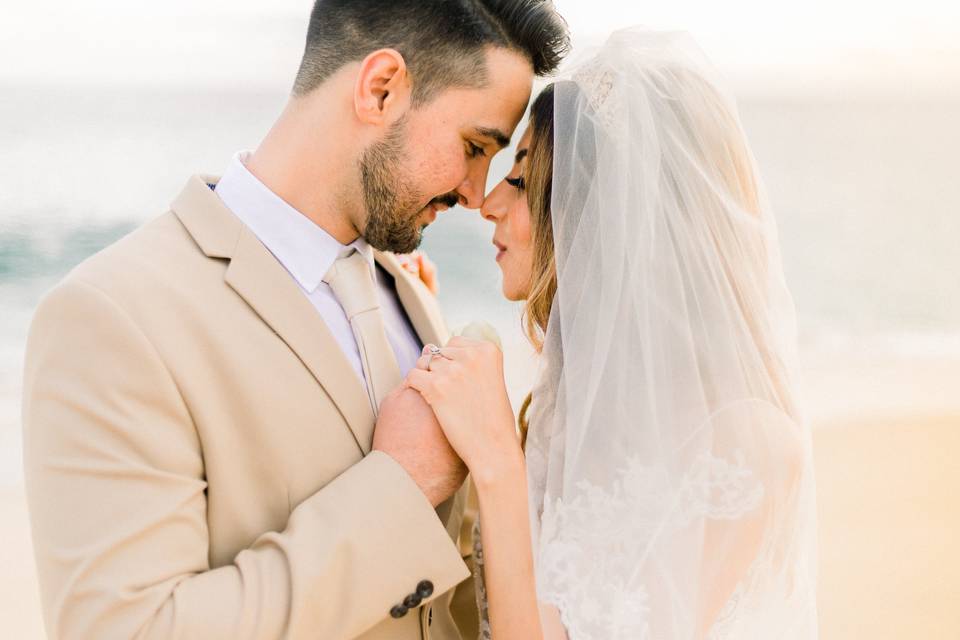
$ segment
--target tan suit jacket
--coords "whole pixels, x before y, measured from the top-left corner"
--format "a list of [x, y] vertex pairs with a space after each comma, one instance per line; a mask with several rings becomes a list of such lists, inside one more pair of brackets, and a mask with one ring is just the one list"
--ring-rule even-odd
[[[406, 472], [386, 454], [370, 451], [375, 421], [363, 387], [315, 309], [281, 265], [212, 192], [205, 179], [196, 175], [188, 183], [169, 211], [83, 263], [45, 298], [34, 317], [27, 350], [23, 409], [26, 482], [46, 627], [51, 638], [271, 639], [275, 638], [460, 639], [449, 602], [457, 595], [464, 629], [476, 628], [471, 596], [453, 590], [473, 588], [458, 543], [466, 490], [434, 510]], [[447, 335], [433, 297], [388, 254], [377, 254], [377, 260], [395, 279], [399, 299], [423, 342], [443, 343]], [[433, 584], [433, 594], [400, 619], [389, 612], [425, 580]]]

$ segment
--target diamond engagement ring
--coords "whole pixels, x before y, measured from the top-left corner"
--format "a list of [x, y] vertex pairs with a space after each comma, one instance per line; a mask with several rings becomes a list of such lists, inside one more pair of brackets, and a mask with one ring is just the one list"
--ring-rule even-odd
[[434, 358], [439, 356], [442, 357], [441, 349], [437, 346], [432, 344], [427, 345], [430, 358], [429, 359], [427, 365], [429, 371], [430, 364]]

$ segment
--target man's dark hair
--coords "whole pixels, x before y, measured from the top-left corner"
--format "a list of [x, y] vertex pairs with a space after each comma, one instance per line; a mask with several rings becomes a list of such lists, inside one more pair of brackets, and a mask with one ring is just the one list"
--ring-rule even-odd
[[554, 8], [551, 0], [316, 0], [309, 23], [304, 54], [294, 85], [294, 95], [302, 96], [316, 88], [347, 63], [361, 60], [370, 53], [381, 48], [393, 48], [403, 56], [412, 80], [413, 106], [424, 105], [441, 90], [452, 87], [483, 87], [489, 79], [485, 63], [484, 48], [490, 46], [505, 48], [525, 56], [531, 63], [536, 76], [554, 72], [569, 48], [569, 36], [566, 24]]

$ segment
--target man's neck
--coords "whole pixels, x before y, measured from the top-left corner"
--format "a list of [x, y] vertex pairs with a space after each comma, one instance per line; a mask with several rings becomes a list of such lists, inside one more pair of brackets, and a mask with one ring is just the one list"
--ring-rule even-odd
[[[341, 161], [345, 157], [340, 151], [335, 131], [319, 129], [323, 123], [307, 122], [309, 110], [295, 99], [289, 104], [273, 127], [246, 163], [247, 169], [274, 193], [345, 246], [356, 240], [359, 235], [346, 210], [344, 167], [351, 163]], [[319, 153], [320, 145], [319, 140], [323, 140], [324, 153]], [[303, 135], [303, 131], [311, 131], [309, 138]]]

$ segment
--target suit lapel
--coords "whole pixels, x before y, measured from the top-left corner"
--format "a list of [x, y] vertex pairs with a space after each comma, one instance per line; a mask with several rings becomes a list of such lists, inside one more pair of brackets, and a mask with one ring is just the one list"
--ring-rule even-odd
[[394, 279], [398, 297], [419, 337], [424, 344], [429, 343], [442, 346], [448, 341], [448, 332], [442, 321], [433, 295], [421, 281], [413, 276], [404, 269], [394, 254], [379, 251], [374, 253], [377, 261]]
[[371, 451], [375, 420], [366, 393], [341, 349], [314, 307], [279, 262], [269, 253], [252, 232], [245, 228], [241, 233], [235, 254], [226, 273], [225, 280], [258, 314], [294, 352], [331, 397], [356, 438], [364, 454]]
[[247, 227], [229, 211], [207, 185], [216, 179], [193, 177], [173, 206], [175, 213], [208, 256], [214, 258], [228, 258], [230, 262], [225, 274], [225, 281], [289, 347], [321, 385], [338, 408], [365, 455], [371, 451], [375, 419], [365, 392], [342, 351], [316, 310], [284, 268]]

